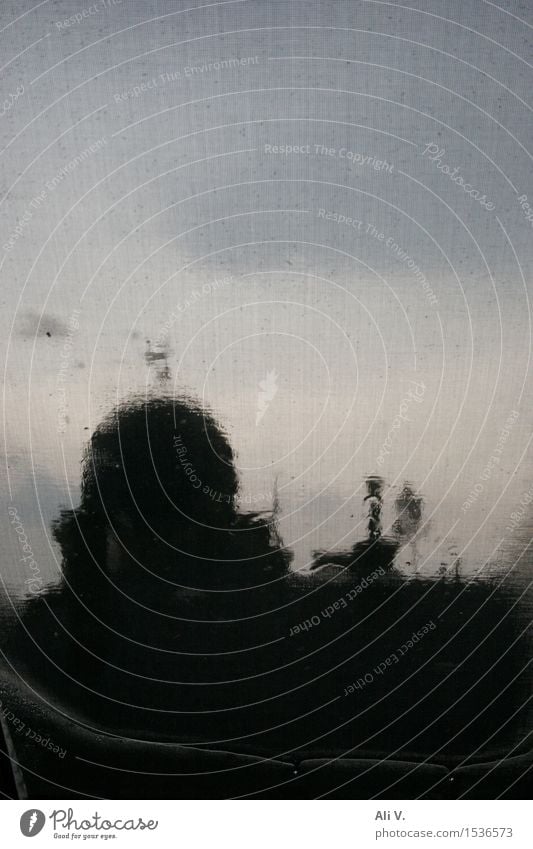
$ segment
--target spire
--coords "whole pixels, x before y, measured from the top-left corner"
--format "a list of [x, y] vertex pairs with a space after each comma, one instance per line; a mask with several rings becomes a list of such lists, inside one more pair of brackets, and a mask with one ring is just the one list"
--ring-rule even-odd
[[169, 381], [171, 377], [171, 370], [168, 363], [168, 358], [170, 352], [166, 343], [161, 344], [157, 344], [152, 348], [151, 339], [146, 339], [146, 349], [144, 357], [149, 369], [154, 368], [155, 372], [155, 376], [159, 383], [163, 384]]

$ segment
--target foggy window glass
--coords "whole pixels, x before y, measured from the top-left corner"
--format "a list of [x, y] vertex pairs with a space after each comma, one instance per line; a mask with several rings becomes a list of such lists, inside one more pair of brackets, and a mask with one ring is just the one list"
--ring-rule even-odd
[[530, 122], [532, 9], [525, 4], [287, 0], [96, 0], [3, 0], [1, 14], [3, 81], [0, 109], [3, 416], [0, 618], [0, 789], [10, 798], [519, 798], [525, 791], [531, 759], [531, 657], [532, 405], [530, 293], [533, 213]]

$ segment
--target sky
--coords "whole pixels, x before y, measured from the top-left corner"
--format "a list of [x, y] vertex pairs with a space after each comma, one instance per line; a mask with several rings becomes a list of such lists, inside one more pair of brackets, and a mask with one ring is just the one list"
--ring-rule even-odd
[[[4, 371], [5, 573], [15, 583], [20, 573], [6, 507], [18, 504], [46, 574], [57, 574], [58, 554], [50, 540], [50, 523], [62, 506], [78, 503], [81, 453], [90, 433], [114, 404], [148, 388], [191, 394], [213, 411], [236, 449], [243, 509], [267, 509], [279, 494], [281, 535], [295, 553], [295, 568], [305, 568], [314, 549], [348, 546], [364, 535], [364, 477], [375, 472], [385, 477], [385, 526], [393, 522], [393, 501], [407, 479], [426, 500], [419, 568], [433, 573], [455, 546], [472, 572], [494, 557], [531, 478], [531, 319], [529, 298], [532, 263], [530, 118], [532, 9], [525, 3], [456, 2], [403, 4], [365, 0], [234, 0], [218, 3], [121, 0], [35, 2], [2, 3], [3, 105], [0, 109], [2, 333]], [[156, 367], [146, 361], [149, 349], [167, 353], [170, 378], [162, 387]]]

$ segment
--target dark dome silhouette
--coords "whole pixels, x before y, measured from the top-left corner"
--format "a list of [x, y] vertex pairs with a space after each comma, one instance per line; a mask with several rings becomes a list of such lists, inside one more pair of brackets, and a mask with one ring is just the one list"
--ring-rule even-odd
[[242, 513], [237, 510], [238, 480], [234, 465], [234, 454], [226, 436], [212, 415], [191, 399], [148, 396], [130, 399], [108, 414], [92, 435], [83, 460], [81, 503], [79, 509], [64, 511], [54, 527], [54, 534], [63, 549], [65, 579], [80, 592], [95, 592], [96, 573], [108, 574], [110, 535], [120, 548], [122, 561], [126, 552], [136, 562], [127, 573], [127, 585], [161, 576], [185, 587], [232, 587], [261, 585], [285, 574], [291, 556], [281, 550], [273, 514]]
[[88, 513], [100, 512], [123, 523], [138, 521], [137, 532], [144, 526], [158, 526], [162, 518], [178, 522], [192, 518], [205, 526], [224, 527], [235, 514], [234, 503], [238, 489], [232, 449], [226, 437], [212, 416], [189, 399], [149, 398], [134, 399], [118, 407], [104, 419], [93, 434], [84, 460], [81, 507]]

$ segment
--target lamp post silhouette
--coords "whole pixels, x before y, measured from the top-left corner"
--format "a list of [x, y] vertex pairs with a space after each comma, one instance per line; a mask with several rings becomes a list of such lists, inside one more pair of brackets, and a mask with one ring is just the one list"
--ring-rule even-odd
[[384, 481], [380, 476], [374, 475], [369, 475], [366, 480], [367, 494], [364, 499], [364, 502], [368, 502], [368, 511], [367, 515], [368, 521], [368, 534], [371, 541], [377, 540], [381, 536], [382, 528], [381, 520], [382, 500], [382, 489]]

